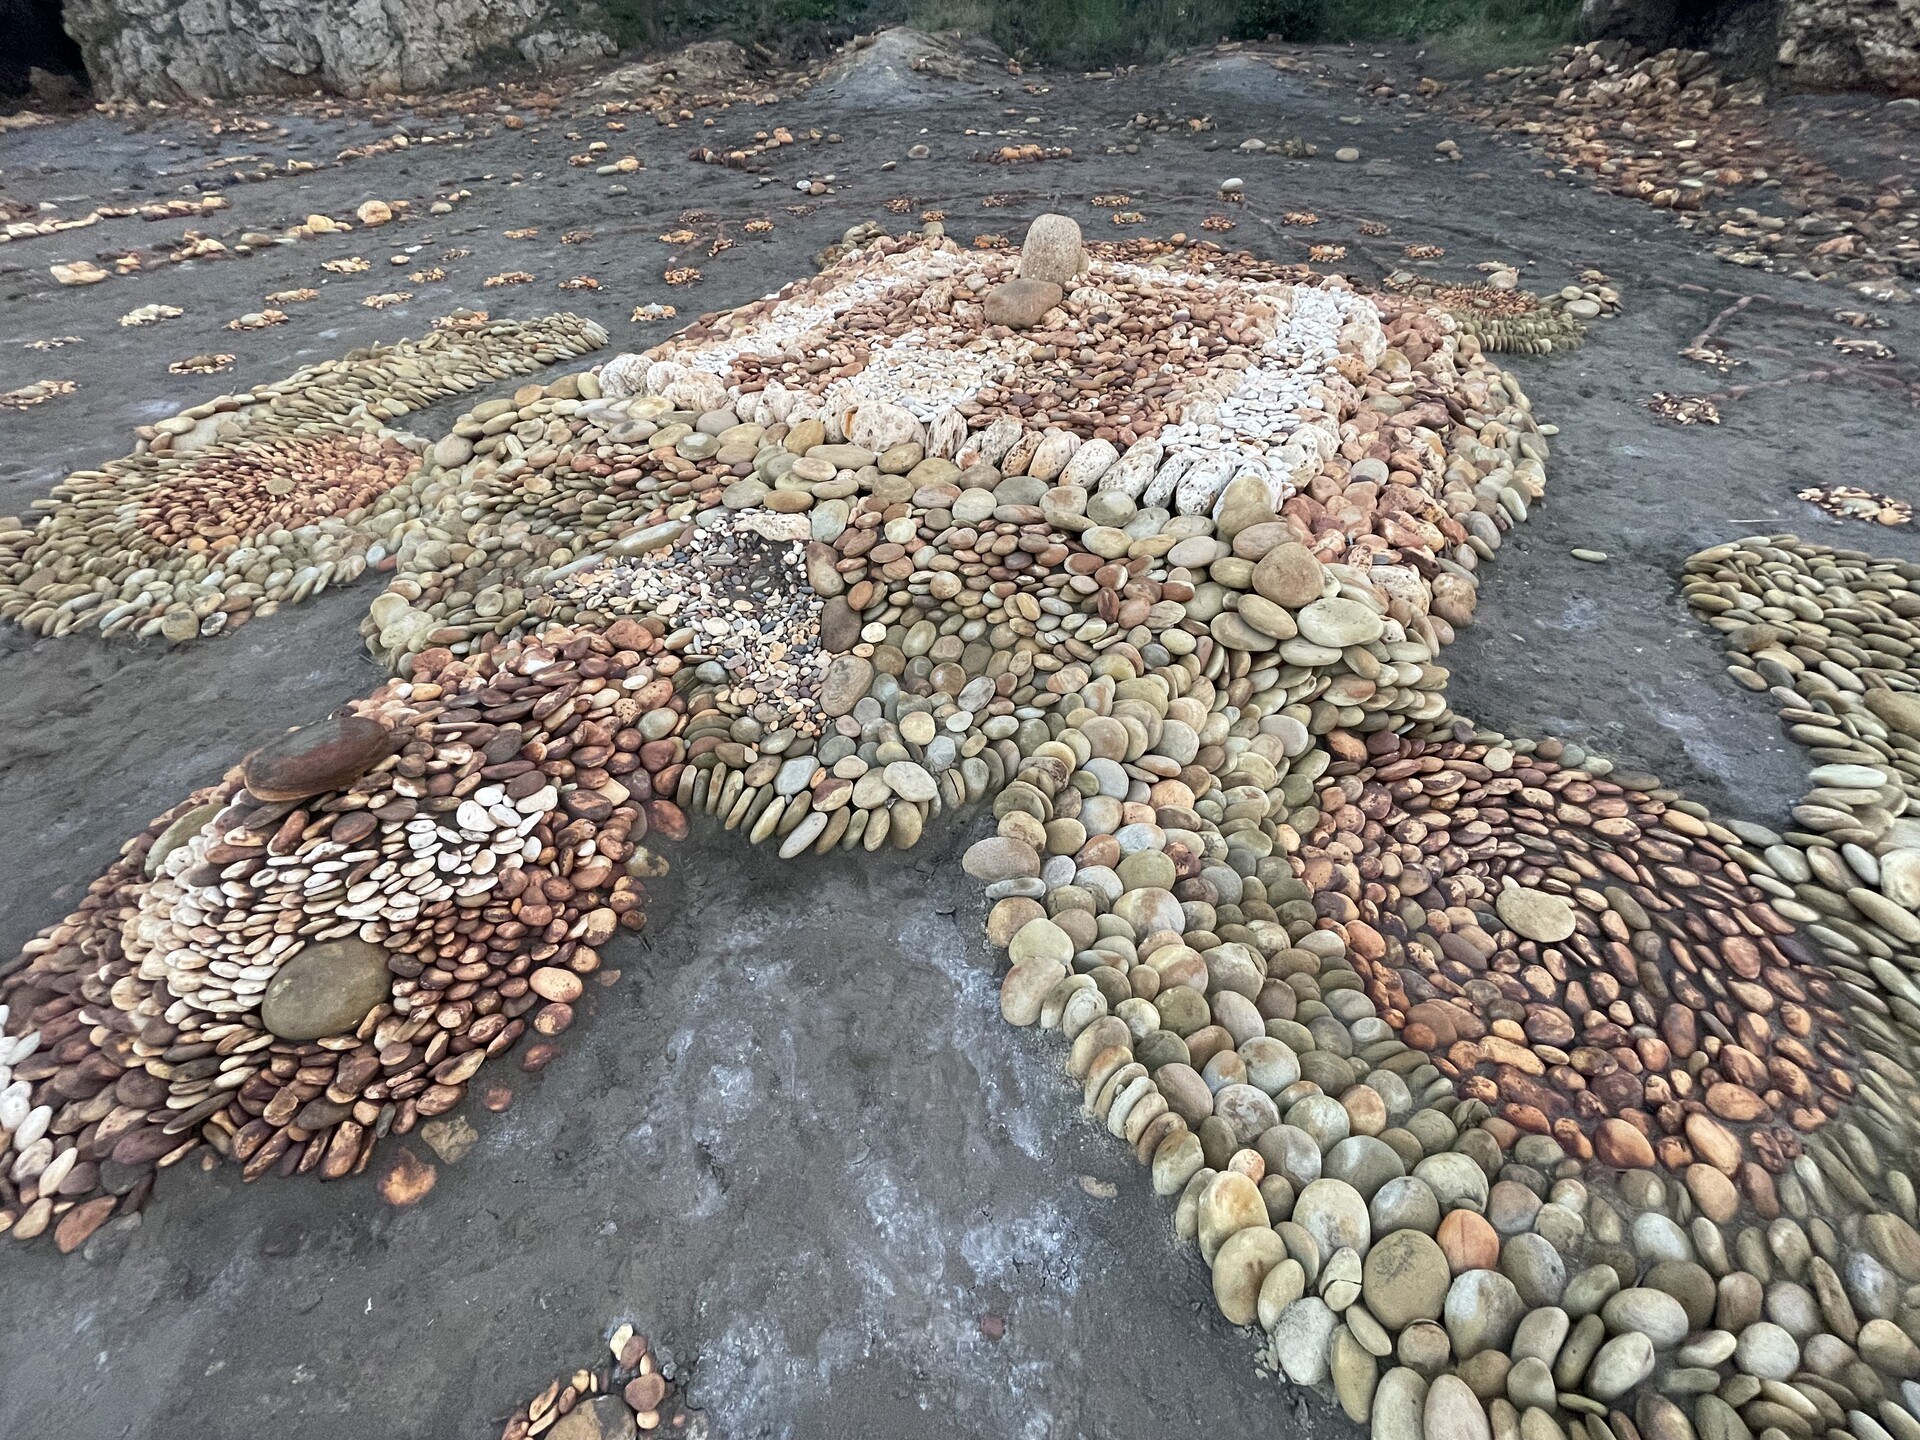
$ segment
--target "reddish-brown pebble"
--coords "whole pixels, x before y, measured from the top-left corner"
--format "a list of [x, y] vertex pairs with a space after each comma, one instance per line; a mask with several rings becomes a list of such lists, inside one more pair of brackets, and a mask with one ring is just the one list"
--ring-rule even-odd
[[1496, 1268], [1500, 1252], [1499, 1236], [1491, 1224], [1480, 1214], [1466, 1210], [1453, 1210], [1441, 1222], [1435, 1237], [1448, 1261], [1451, 1272], [1456, 1276], [1470, 1270]]

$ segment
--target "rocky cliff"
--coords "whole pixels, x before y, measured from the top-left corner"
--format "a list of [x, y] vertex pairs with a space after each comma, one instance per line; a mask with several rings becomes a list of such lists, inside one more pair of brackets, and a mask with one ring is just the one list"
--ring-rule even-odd
[[1710, 49], [1727, 56], [1753, 51], [1761, 65], [1776, 66], [1786, 83], [1812, 89], [1881, 89], [1903, 94], [1920, 94], [1920, 0], [1695, 0], [1583, 0], [1581, 19], [1590, 36], [1627, 39], [1652, 49], [1672, 45]]
[[64, 25], [82, 49], [96, 93], [105, 98], [150, 99], [328, 91], [351, 95], [421, 91], [443, 86], [466, 76], [482, 58], [511, 52], [538, 65], [562, 64], [613, 53], [614, 44], [590, 12], [567, 0], [66, 0]]
[[1816, 88], [1878, 87], [1906, 94], [1920, 93], [1920, 0], [1787, 0], [1781, 7], [1778, 60], [1796, 83]]

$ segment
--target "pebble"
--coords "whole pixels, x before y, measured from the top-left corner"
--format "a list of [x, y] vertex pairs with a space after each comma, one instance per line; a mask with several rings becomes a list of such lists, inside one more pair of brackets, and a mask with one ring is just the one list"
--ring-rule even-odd
[[385, 949], [357, 940], [342, 940], [307, 946], [280, 965], [262, 993], [260, 1021], [269, 1032], [286, 1040], [307, 1041], [355, 1031], [370, 1012], [387, 998], [390, 982]]

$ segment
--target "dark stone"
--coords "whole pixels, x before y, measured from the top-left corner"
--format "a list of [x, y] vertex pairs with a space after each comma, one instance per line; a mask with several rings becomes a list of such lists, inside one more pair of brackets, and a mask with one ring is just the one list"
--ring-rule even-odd
[[853, 610], [844, 597], [836, 596], [824, 601], [820, 621], [820, 648], [830, 654], [847, 653], [858, 641], [862, 622], [859, 612]]
[[243, 763], [243, 777], [248, 790], [261, 800], [276, 801], [296, 800], [346, 787], [387, 755], [395, 738], [382, 724], [356, 716], [336, 716], [289, 732], [254, 751]]
[[353, 1106], [318, 1097], [304, 1104], [294, 1117], [293, 1124], [306, 1131], [318, 1131], [327, 1129], [350, 1117]]
[[273, 1035], [289, 1040], [310, 1040], [353, 1032], [375, 1006], [387, 998], [391, 981], [384, 948], [355, 938], [307, 946], [281, 967], [268, 984], [261, 1007], [262, 1022]]

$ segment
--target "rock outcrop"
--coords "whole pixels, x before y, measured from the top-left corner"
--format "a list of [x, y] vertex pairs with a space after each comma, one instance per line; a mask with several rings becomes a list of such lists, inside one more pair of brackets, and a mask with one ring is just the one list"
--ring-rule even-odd
[[1785, 0], [1780, 16], [1778, 62], [1796, 84], [1820, 89], [1869, 87], [1920, 95], [1920, 5], [1908, 0]]
[[1730, 59], [1749, 51], [1760, 69], [1772, 64], [1786, 83], [1809, 89], [1877, 89], [1903, 94], [1920, 94], [1920, 4], [1913, 0], [1726, 0], [1705, 4], [1687, 4], [1674, 0], [1583, 0], [1580, 15], [1581, 30], [1591, 38], [1619, 38], [1656, 50], [1671, 46], [1706, 49]]
[[479, 61], [508, 49], [534, 65], [551, 66], [611, 55], [616, 47], [593, 11], [564, 0], [226, 0], [67, 0], [64, 25], [81, 47], [96, 94], [109, 99], [169, 99], [328, 91], [355, 96], [428, 90], [465, 78]]

